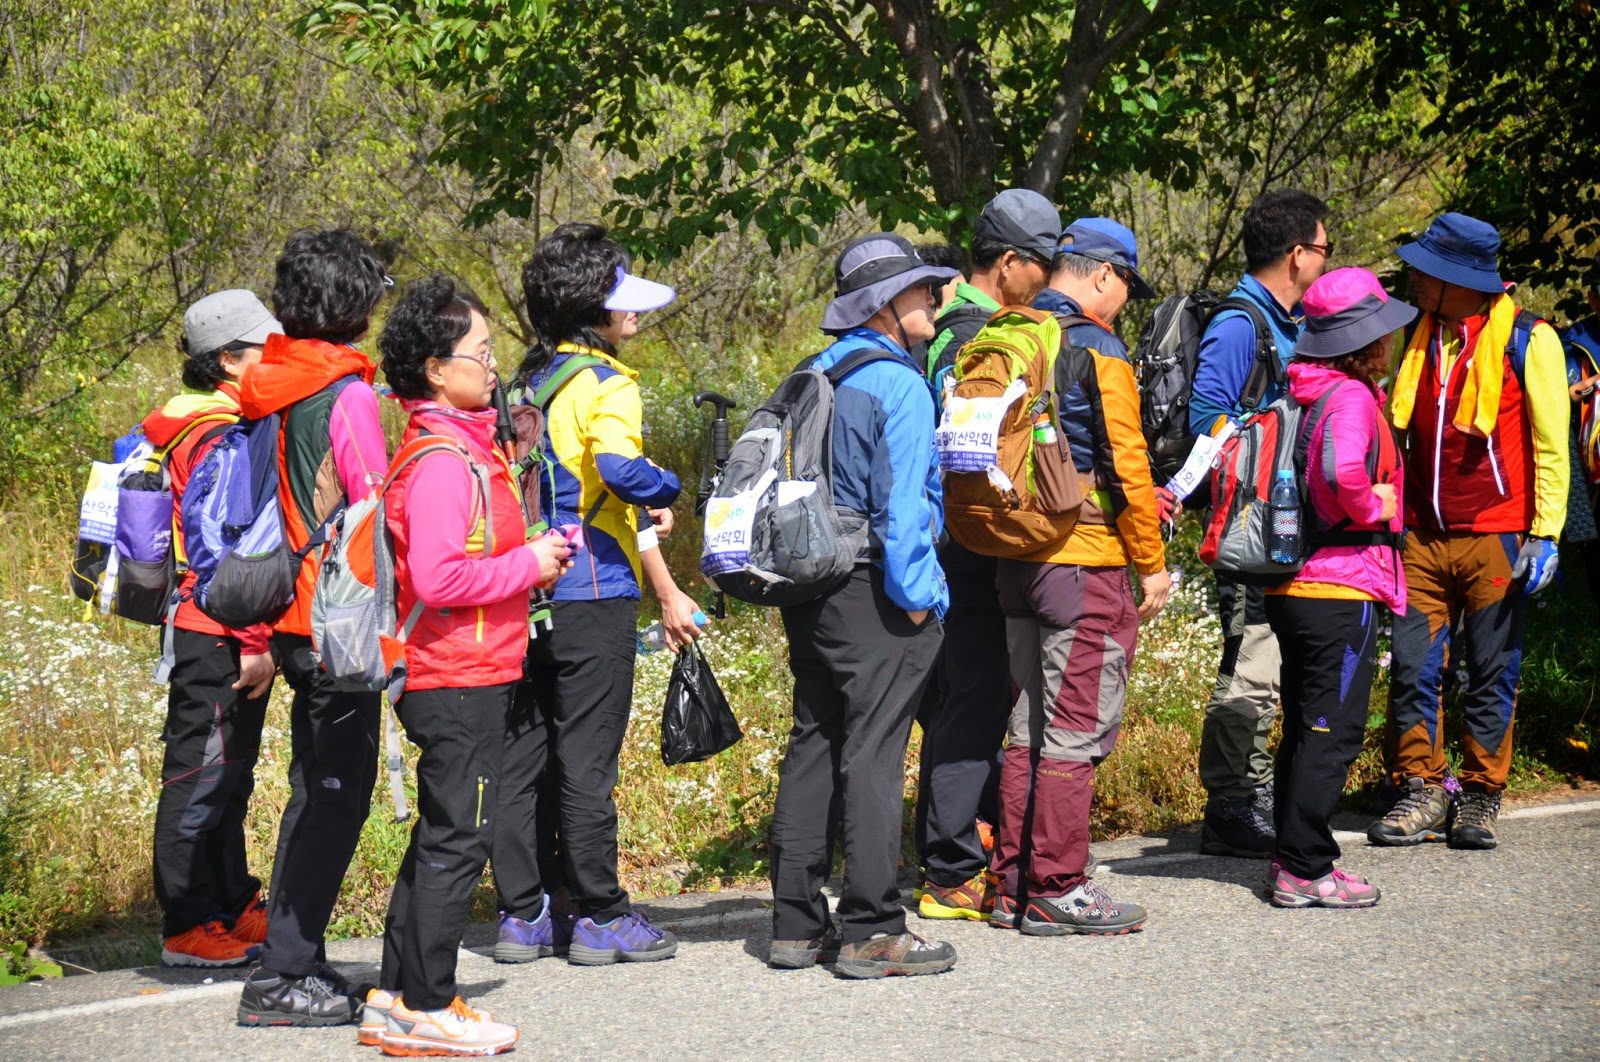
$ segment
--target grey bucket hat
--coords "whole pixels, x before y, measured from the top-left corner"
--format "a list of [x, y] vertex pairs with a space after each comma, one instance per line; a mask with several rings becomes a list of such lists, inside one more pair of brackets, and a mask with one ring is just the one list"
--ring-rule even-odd
[[919, 284], [942, 283], [959, 274], [955, 269], [925, 264], [908, 240], [891, 233], [874, 233], [855, 240], [844, 249], [836, 266], [836, 296], [826, 308], [821, 326], [823, 333], [838, 334], [862, 325], [904, 290]]
[[270, 334], [283, 332], [283, 326], [252, 291], [240, 289], [229, 289], [204, 296], [185, 311], [183, 322], [186, 348], [198, 356], [236, 342], [262, 346]]

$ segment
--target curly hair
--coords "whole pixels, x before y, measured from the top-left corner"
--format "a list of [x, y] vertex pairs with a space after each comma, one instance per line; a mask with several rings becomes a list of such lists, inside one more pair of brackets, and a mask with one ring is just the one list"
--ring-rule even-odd
[[487, 312], [482, 302], [470, 291], [440, 273], [410, 284], [389, 314], [377, 345], [382, 355], [381, 367], [390, 386], [400, 398], [427, 399], [434, 393], [425, 376], [428, 359], [448, 357], [472, 325], [472, 312], [485, 316]]
[[610, 323], [610, 311], [603, 305], [617, 283], [617, 268], [627, 268], [628, 256], [602, 225], [571, 222], [560, 225], [538, 243], [521, 272], [528, 319], [535, 337], [516, 375], [523, 382], [550, 362], [558, 344], [567, 340], [615, 353], [595, 330]]
[[349, 229], [304, 230], [291, 234], [275, 266], [275, 282], [271, 297], [273, 308], [288, 337], [323, 340], [333, 343], [351, 343], [365, 333], [373, 311], [389, 285], [383, 263], [372, 246]]
[[1389, 337], [1385, 336], [1373, 341], [1360, 349], [1329, 358], [1313, 358], [1305, 356], [1297, 356], [1292, 360], [1323, 365], [1364, 382], [1373, 383], [1383, 376], [1391, 364], [1392, 345]]

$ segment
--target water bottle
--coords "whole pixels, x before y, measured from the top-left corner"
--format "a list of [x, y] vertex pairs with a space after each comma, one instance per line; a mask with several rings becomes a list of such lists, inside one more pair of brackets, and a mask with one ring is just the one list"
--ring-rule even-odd
[[1276, 564], [1288, 566], [1298, 563], [1301, 557], [1301, 509], [1294, 471], [1290, 469], [1280, 469], [1276, 473], [1269, 497], [1269, 527], [1268, 550], [1269, 559]]
[[[637, 653], [641, 655], [649, 655], [666, 647], [666, 636], [663, 624], [659, 620], [638, 632], [636, 641]], [[709, 620], [702, 611], [696, 610], [692, 618], [697, 627], [703, 628], [708, 625]]]

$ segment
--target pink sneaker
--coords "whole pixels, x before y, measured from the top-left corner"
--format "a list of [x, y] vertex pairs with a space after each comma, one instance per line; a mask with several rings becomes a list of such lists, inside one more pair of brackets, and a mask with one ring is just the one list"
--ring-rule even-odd
[[1327, 875], [1311, 880], [1298, 877], [1279, 865], [1275, 865], [1276, 873], [1271, 884], [1271, 902], [1276, 906], [1290, 908], [1303, 908], [1317, 906], [1332, 908], [1361, 908], [1375, 906], [1380, 900], [1380, 890], [1363, 877], [1336, 867]]

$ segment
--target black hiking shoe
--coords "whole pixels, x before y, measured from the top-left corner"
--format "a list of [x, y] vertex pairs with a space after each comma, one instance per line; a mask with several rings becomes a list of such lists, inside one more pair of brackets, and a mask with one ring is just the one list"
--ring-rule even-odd
[[831, 964], [837, 960], [840, 949], [840, 937], [837, 929], [830, 925], [823, 935], [809, 940], [787, 940], [773, 939], [767, 964], [775, 969], [803, 969], [812, 967], [818, 963]]
[[910, 976], [941, 973], [952, 968], [956, 961], [956, 950], [947, 942], [927, 942], [909, 931], [897, 935], [881, 934], [870, 939], [840, 947], [834, 973], [841, 977], [853, 979], [866, 979], [890, 976]]
[[1450, 848], [1487, 850], [1497, 847], [1496, 825], [1500, 807], [1500, 795], [1464, 789], [1448, 832], [1448, 844]]
[[1371, 844], [1383, 846], [1407, 846], [1446, 839], [1452, 805], [1449, 794], [1442, 785], [1430, 785], [1421, 778], [1409, 778], [1401, 798], [1385, 816], [1370, 826], [1366, 834]]
[[350, 997], [336, 984], [315, 973], [299, 978], [282, 977], [257, 967], [245, 982], [236, 1014], [238, 1024], [249, 1026], [328, 1026], [346, 1024], [355, 1020], [357, 1012]]
[[1207, 801], [1199, 849], [1206, 854], [1262, 859], [1270, 858], [1275, 848], [1276, 839], [1272, 821], [1272, 788], [1265, 785], [1249, 796], [1241, 797], [1214, 795]]

